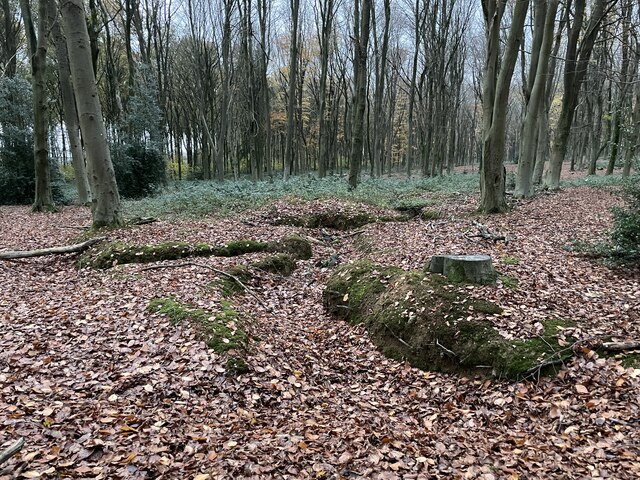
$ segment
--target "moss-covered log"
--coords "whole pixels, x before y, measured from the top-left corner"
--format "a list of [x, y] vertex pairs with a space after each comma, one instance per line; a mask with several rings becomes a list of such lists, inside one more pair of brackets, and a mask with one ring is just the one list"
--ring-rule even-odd
[[573, 352], [559, 347], [556, 336], [561, 324], [549, 323], [544, 334], [540, 338], [513, 341], [505, 340], [489, 322], [474, 317], [478, 313], [497, 314], [502, 311], [497, 305], [470, 297], [465, 290], [449, 283], [445, 277], [420, 271], [407, 272], [395, 267], [383, 267], [367, 261], [360, 261], [337, 269], [330, 279], [323, 295], [324, 306], [328, 312], [353, 323], [364, 323], [374, 343], [389, 357], [408, 360], [412, 365], [427, 370], [465, 372], [479, 372], [500, 377], [517, 378], [527, 374], [538, 365], [553, 360], [560, 360], [570, 357]]
[[205, 243], [167, 242], [149, 245], [132, 245], [118, 242], [103, 244], [87, 251], [78, 259], [78, 267], [89, 267], [99, 269], [107, 269], [119, 264], [142, 263], [148, 263], [167, 260], [175, 260], [190, 257], [201, 257], [214, 256], [229, 257], [258, 252], [285, 253], [296, 259], [309, 259], [312, 254], [310, 243], [298, 236], [290, 236], [274, 242], [260, 242], [252, 240], [233, 241], [221, 246], [213, 246]]

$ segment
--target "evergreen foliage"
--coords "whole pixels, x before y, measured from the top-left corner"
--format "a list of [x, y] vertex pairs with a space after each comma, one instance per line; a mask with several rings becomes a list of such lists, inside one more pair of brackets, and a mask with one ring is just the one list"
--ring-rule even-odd
[[139, 69], [133, 95], [129, 98], [128, 112], [124, 120], [124, 133], [122, 141], [111, 145], [112, 158], [120, 195], [126, 198], [141, 198], [154, 194], [160, 186], [166, 182], [166, 163], [161, 151], [162, 137], [160, 126], [162, 119], [162, 113], [157, 101], [158, 95], [157, 87], [151, 70], [144, 66]]
[[614, 208], [614, 226], [611, 232], [610, 254], [620, 263], [640, 263], [640, 174], [635, 174], [625, 185], [623, 189], [623, 195], [627, 203], [626, 208]]

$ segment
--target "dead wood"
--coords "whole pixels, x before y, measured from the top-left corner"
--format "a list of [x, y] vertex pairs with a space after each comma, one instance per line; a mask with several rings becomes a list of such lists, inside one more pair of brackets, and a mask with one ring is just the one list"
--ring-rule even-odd
[[10, 260], [24, 258], [29, 258], [42, 256], [59, 254], [80, 253], [97, 243], [102, 241], [107, 237], [96, 237], [81, 243], [71, 245], [32, 250], [28, 251], [8, 251], [0, 252], [0, 260]]
[[492, 233], [487, 227], [476, 221], [471, 222], [477, 229], [479, 233], [471, 235], [471, 234], [464, 235], [468, 238], [481, 238], [484, 240], [492, 241], [495, 243], [499, 241], [503, 241], [508, 244], [508, 238], [504, 235]]
[[25, 443], [24, 438], [20, 438], [0, 453], [0, 465], [1, 465], [22, 449]]
[[640, 349], [640, 340], [633, 340], [635, 341], [615, 342], [604, 342], [600, 345], [599, 349], [607, 351], [624, 351]]

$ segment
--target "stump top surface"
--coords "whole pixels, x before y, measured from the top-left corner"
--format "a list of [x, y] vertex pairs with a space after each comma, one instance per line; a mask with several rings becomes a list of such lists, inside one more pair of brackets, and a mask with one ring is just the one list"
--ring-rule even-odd
[[475, 262], [485, 262], [491, 260], [491, 256], [478, 254], [476, 255], [446, 255], [445, 258], [462, 261]]

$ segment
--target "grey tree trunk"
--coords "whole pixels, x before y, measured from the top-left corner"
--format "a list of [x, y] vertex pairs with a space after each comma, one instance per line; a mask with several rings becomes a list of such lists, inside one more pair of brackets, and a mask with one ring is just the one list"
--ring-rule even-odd
[[92, 205], [93, 227], [116, 226], [122, 224], [122, 214], [118, 189], [108, 146], [106, 132], [99, 100], [96, 81], [91, 58], [90, 43], [82, 0], [62, 0], [60, 5], [69, 56], [70, 66], [80, 122], [86, 152], [88, 171], [93, 193]]
[[47, 0], [38, 0], [38, 19], [37, 36], [34, 27], [29, 0], [20, 0], [21, 7], [25, 26], [25, 30], [31, 61], [33, 96], [34, 126], [34, 154], [35, 176], [35, 199], [32, 207], [34, 211], [42, 211], [54, 209], [51, 186], [49, 158], [48, 129], [48, 114], [46, 84], [46, 61], [48, 38], [48, 27]]
[[550, 0], [545, 10], [545, 20], [543, 24], [542, 39], [537, 61], [537, 67], [534, 74], [533, 84], [522, 129], [522, 140], [514, 196], [518, 198], [529, 197], [533, 194], [533, 172], [536, 150], [536, 141], [538, 137], [538, 130], [537, 126], [540, 110], [544, 101], [549, 61], [554, 33], [555, 19], [559, 0]]
[[605, 3], [609, 0], [596, 0], [584, 35], [579, 43], [584, 20], [586, 0], [576, 0], [573, 25], [568, 29], [568, 40], [566, 49], [564, 79], [564, 86], [561, 110], [557, 124], [548, 168], [545, 174], [544, 185], [550, 189], [558, 189], [562, 167], [567, 151], [570, 132], [581, 86], [585, 77], [591, 55], [605, 12]]
[[321, 67], [319, 83], [319, 132], [318, 169], [318, 175], [321, 179], [326, 176], [330, 146], [329, 127], [327, 120], [327, 87], [330, 44], [331, 37], [333, 30], [333, 18], [335, 14], [334, 0], [323, 0], [320, 5], [320, 15], [321, 19], [319, 44], [320, 48], [320, 61]]
[[16, 17], [14, 10], [14, 6], [7, 0], [0, 0], [0, 18], [3, 20], [1, 24], [4, 30], [3, 34], [0, 34], [0, 74], [10, 78], [16, 75], [17, 61], [18, 41], [20, 30], [20, 21]]
[[71, 78], [66, 41], [62, 33], [57, 15], [55, 1], [49, 0], [49, 14], [51, 18], [51, 33], [56, 52], [57, 68], [62, 100], [64, 120], [67, 132], [74, 170], [79, 202], [83, 204], [91, 203], [91, 192], [87, 174], [80, 136], [76, 103]]
[[[378, 53], [377, 39], [375, 39], [376, 65], [375, 71], [376, 81], [374, 96], [373, 147], [373, 175], [377, 177], [382, 176], [385, 132], [383, 103], [385, 92], [385, 79], [387, 67], [387, 61], [389, 45], [389, 34], [391, 10], [390, 9], [390, 0], [384, 0], [383, 4], [385, 14], [381, 49]], [[374, 16], [374, 32], [375, 30], [375, 14]]]
[[523, 35], [524, 24], [529, 4], [529, 0], [516, 0], [512, 21], [502, 59], [500, 59], [500, 29], [506, 5], [506, 0], [482, 0], [485, 23], [487, 46], [483, 82], [483, 124], [482, 135], [483, 139], [482, 162], [480, 176], [480, 211], [487, 213], [497, 213], [506, 211], [504, 166], [506, 121], [509, 94], [511, 81]]
[[370, 31], [370, 24], [372, 4], [371, 0], [354, 0], [354, 90], [353, 105], [351, 154], [348, 180], [350, 188], [355, 189], [358, 183], [362, 164], [364, 144], [364, 128], [365, 112], [367, 101], [367, 56]]
[[300, 0], [290, 0], [291, 16], [291, 39], [289, 65], [288, 87], [287, 110], [287, 123], [285, 151], [283, 170], [283, 180], [287, 181], [291, 173], [291, 168], [295, 160], [296, 149], [294, 144], [295, 140], [296, 124], [297, 118], [295, 112], [297, 96], [298, 70], [298, 42], [299, 34], [298, 29]]

